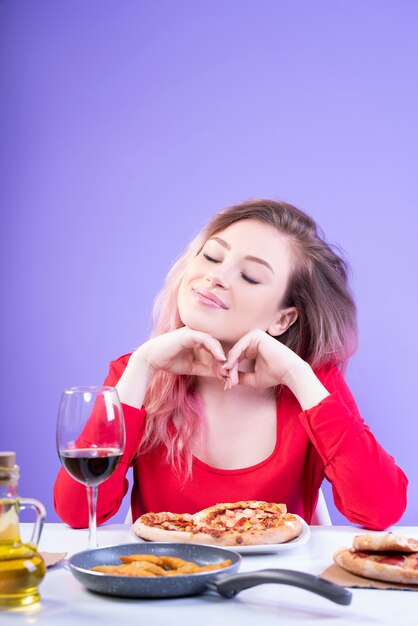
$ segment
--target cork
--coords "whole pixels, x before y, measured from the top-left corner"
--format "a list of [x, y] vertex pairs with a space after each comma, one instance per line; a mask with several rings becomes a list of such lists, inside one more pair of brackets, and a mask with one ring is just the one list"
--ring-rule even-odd
[[16, 460], [16, 453], [9, 451], [7, 452], [0, 452], [0, 487], [14, 484], [15, 486], [19, 477], [19, 467], [15, 464]]
[[7, 451], [5, 452], [0, 452], [0, 467], [3, 468], [10, 468], [10, 469], [14, 468], [14, 467], [16, 463], [16, 452]]

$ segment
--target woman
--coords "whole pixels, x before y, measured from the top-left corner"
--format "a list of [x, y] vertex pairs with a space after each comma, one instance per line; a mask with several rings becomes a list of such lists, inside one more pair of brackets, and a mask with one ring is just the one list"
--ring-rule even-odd
[[[349, 521], [374, 529], [382, 529], [398, 521], [406, 506], [407, 478], [378, 443], [364, 423], [341, 373], [356, 345], [355, 306], [347, 284], [347, 269], [343, 260], [322, 240], [312, 219], [289, 204], [267, 200], [254, 200], [230, 207], [214, 217], [171, 269], [155, 306], [155, 324], [151, 338], [132, 353], [112, 362], [105, 384], [116, 386], [123, 406], [128, 439], [122, 462], [112, 477], [99, 487], [98, 522], [104, 522], [117, 511], [128, 488], [127, 469], [133, 466], [134, 480], [131, 501], [133, 520], [148, 511], [194, 512], [216, 503], [243, 500], [266, 500], [286, 503], [288, 510], [310, 522], [324, 475], [332, 484], [335, 504]], [[55, 485], [55, 507], [61, 518], [75, 528], [89, 525], [85, 489], [61, 469]]]

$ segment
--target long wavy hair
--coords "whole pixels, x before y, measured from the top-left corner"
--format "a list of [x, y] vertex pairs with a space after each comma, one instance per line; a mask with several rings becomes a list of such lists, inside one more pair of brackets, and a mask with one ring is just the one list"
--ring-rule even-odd
[[[266, 199], [254, 199], [229, 207], [216, 214], [189, 245], [170, 270], [163, 286], [155, 301], [151, 338], [174, 330], [183, 326], [177, 307], [177, 296], [184, 272], [190, 260], [198, 254], [207, 240], [237, 221], [248, 219], [254, 219], [274, 227], [289, 240], [293, 257], [292, 270], [284, 299], [280, 304], [284, 307], [296, 307], [298, 314], [296, 321], [280, 337], [280, 341], [295, 352], [315, 369], [327, 364], [334, 364], [343, 370], [349, 358], [357, 347], [356, 307], [348, 284], [348, 265], [337, 248], [326, 243], [314, 220], [306, 214], [290, 204]], [[193, 457], [191, 446], [204, 451], [206, 428], [203, 402], [195, 386], [195, 377], [171, 374], [160, 370], [155, 375], [147, 391], [144, 403], [148, 412], [147, 429], [139, 451], [148, 451], [160, 446], [164, 447], [167, 462], [187, 476], [191, 474]]]

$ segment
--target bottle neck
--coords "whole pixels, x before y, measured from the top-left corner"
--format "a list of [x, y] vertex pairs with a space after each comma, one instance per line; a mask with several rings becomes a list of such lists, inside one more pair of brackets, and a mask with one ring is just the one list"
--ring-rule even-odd
[[18, 481], [12, 481], [6, 484], [0, 484], [0, 500], [14, 500], [18, 498]]
[[18, 491], [19, 469], [17, 465], [8, 466], [5, 462], [0, 467], [0, 544], [4, 546], [19, 541], [19, 535], [18, 516], [19, 514]]
[[19, 467], [15, 465], [11, 467], [0, 466], [0, 499], [16, 499], [18, 495]]

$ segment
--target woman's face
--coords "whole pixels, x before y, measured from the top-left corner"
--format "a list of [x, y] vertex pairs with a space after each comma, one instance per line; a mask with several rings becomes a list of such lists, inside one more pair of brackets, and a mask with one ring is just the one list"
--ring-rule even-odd
[[236, 222], [207, 240], [200, 253], [189, 262], [182, 280], [178, 295], [178, 305], [180, 317], [183, 323], [193, 329], [205, 332], [224, 343], [233, 344], [249, 331], [258, 328], [266, 331], [275, 336], [282, 334], [298, 315], [294, 307], [285, 309], [281, 307], [291, 271], [291, 253], [288, 240], [273, 227], [256, 220], [248, 219]]

